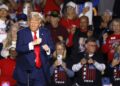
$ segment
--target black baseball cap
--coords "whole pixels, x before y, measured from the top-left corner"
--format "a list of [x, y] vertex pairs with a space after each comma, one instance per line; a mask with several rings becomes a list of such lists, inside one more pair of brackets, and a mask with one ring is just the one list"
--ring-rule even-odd
[[60, 17], [59, 12], [55, 11], [51, 11], [50, 16], [55, 17]]

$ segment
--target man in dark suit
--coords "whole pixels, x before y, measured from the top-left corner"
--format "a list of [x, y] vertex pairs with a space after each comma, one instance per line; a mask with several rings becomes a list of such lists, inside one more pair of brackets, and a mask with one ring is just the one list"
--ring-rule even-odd
[[42, 23], [43, 17], [40, 13], [36, 12], [31, 12], [30, 17], [28, 22], [29, 26], [28, 28], [25, 28], [19, 31], [18, 32], [17, 37], [17, 41], [16, 50], [18, 53], [18, 58], [16, 60], [16, 67], [14, 73], [14, 77], [17, 81], [18, 85], [16, 86], [47, 86], [49, 82], [50, 78], [49, 80], [50, 73], [49, 75], [49, 61], [50, 55], [54, 48], [50, 34], [48, 30], [42, 26]]

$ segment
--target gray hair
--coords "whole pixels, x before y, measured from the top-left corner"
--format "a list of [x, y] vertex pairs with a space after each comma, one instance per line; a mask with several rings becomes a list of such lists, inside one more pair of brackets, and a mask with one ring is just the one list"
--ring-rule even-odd
[[29, 19], [34, 18], [39, 19], [43, 21], [44, 20], [44, 16], [40, 13], [36, 12], [31, 12], [29, 18]]

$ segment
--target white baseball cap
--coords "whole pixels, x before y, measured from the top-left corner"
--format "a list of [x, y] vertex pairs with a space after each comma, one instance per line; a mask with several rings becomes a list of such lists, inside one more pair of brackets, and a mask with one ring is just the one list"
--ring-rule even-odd
[[108, 13], [111, 17], [113, 13], [108, 9], [107, 8], [104, 12], [105, 13], [103, 14]]
[[1, 6], [0, 4], [0, 9], [4, 9], [8, 11], [8, 6], [4, 4], [2, 4]]
[[66, 7], [70, 6], [74, 8], [76, 8], [76, 4], [74, 2], [70, 1], [71, 2], [68, 2], [66, 6], [68, 6]]

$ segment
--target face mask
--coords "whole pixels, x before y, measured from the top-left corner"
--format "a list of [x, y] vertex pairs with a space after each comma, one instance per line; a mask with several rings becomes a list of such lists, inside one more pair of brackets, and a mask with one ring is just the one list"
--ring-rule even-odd
[[15, 13], [11, 13], [10, 16], [11, 19], [16, 19], [16, 14]]

